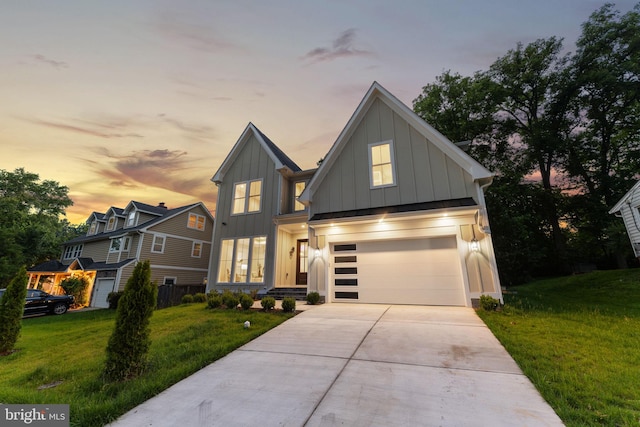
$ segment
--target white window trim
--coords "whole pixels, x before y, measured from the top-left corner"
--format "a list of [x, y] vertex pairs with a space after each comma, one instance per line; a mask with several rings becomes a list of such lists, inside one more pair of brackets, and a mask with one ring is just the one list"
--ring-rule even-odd
[[[303, 193], [307, 185], [307, 181], [305, 180], [299, 180], [301, 181], [296, 181], [295, 180], [293, 189], [294, 197], [294, 204], [293, 208], [294, 212], [300, 212], [305, 210], [306, 206], [300, 202], [299, 202], [298, 198], [299, 196], [300, 195], [296, 196], [296, 190], [297, 184], [302, 183], [303, 183], [305, 187], [304, 186]], [[298, 208], [297, 204], [298, 205], [299, 204], [303, 207], [299, 208]]]
[[[232, 187], [231, 216], [234, 216], [260, 213], [262, 210], [262, 204], [264, 193], [264, 180], [262, 178], [250, 180], [235, 182]], [[259, 209], [255, 211], [248, 212], [249, 203], [250, 195], [251, 183], [260, 181], [260, 198]], [[239, 184], [246, 184], [246, 190], [244, 198], [244, 207], [242, 212], [233, 212], [234, 207], [236, 187]]]
[[121, 251], [124, 252], [128, 252], [131, 250], [132, 238], [129, 236], [127, 236], [122, 238], [121, 247]]
[[177, 283], [177, 277], [173, 276], [164, 276], [163, 279], [163, 285], [167, 285], [167, 279], [171, 279], [173, 280], [173, 284], [171, 285], [176, 285]]
[[87, 235], [93, 235], [97, 233], [98, 227], [98, 222], [96, 221], [91, 222]]
[[[200, 258], [202, 257], [203, 247], [203, 242], [201, 241], [194, 241], [192, 242], [191, 257], [194, 258]], [[196, 245], [200, 245], [200, 250], [198, 255], [194, 255]]]
[[[166, 235], [160, 234], [154, 234], [150, 251], [152, 253], [164, 253], [167, 238]], [[156, 245], [156, 239], [160, 239], [159, 238], [163, 239], [162, 243], [162, 247], [160, 251], [158, 251], [154, 250], [154, 249]]]
[[[115, 229], [117, 220], [115, 216], [111, 216], [107, 221], [106, 231], [111, 231]], [[113, 219], [113, 223], [112, 221]]]
[[81, 256], [83, 248], [83, 244], [76, 244], [78, 245], [68, 246], [66, 247], [64, 252], [63, 259], [73, 259]]
[[[194, 229], [200, 231], [204, 231], [206, 227], [206, 218], [205, 216], [190, 212], [187, 221], [187, 228], [192, 229]], [[190, 226], [190, 221], [192, 216], [195, 217], [195, 225], [194, 227]], [[199, 220], [201, 217], [203, 221], [202, 224], [202, 228], [198, 227]]]
[[[368, 165], [369, 177], [370, 189], [377, 189], [395, 186], [397, 185], [396, 167], [393, 140], [385, 140], [387, 141], [382, 141], [368, 144]], [[392, 183], [388, 184], [379, 185], [375, 186], [373, 176], [372, 152], [372, 148], [376, 146], [384, 145], [389, 143], [392, 181]]]
[[[220, 240], [220, 248], [222, 248], [223, 241], [230, 240], [233, 242], [232, 249], [230, 280], [229, 282], [221, 282], [218, 280], [219, 276], [219, 271], [221, 267], [220, 260], [220, 255], [218, 258], [218, 270], [216, 273], [216, 283], [235, 284], [252, 284], [256, 285], [260, 284], [264, 284], [266, 266], [262, 266], [262, 282], [251, 282], [251, 276], [252, 272], [251, 267], [254, 255], [253, 253], [254, 239], [263, 237], [267, 239], [267, 235], [256, 235], [254, 236], [247, 236], [224, 239]], [[248, 259], [247, 263], [249, 267], [247, 271], [247, 281], [243, 282], [238, 282], [234, 281], [236, 264], [236, 257], [237, 253], [236, 248], [237, 241], [243, 239], [249, 239]], [[266, 260], [266, 250], [265, 252], [265, 262]]]
[[131, 211], [127, 216], [126, 223], [126, 227], [133, 227], [137, 225], [137, 217], [138, 219], [137, 211]]

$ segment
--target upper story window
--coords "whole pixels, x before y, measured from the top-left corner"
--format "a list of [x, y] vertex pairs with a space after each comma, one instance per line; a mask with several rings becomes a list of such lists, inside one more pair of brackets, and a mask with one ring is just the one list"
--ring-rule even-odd
[[70, 246], [66, 246], [63, 258], [66, 259], [70, 259], [80, 257], [82, 252], [83, 247], [82, 243], [78, 245]]
[[261, 196], [262, 180], [254, 180], [252, 181], [242, 182], [234, 184], [233, 202], [232, 209], [232, 214], [239, 214], [257, 212], [261, 211]]
[[127, 227], [130, 227], [135, 225], [136, 221], [136, 211], [133, 211], [128, 214], [127, 223]]
[[193, 213], [189, 213], [189, 215], [187, 227], [192, 229], [196, 229], [202, 231], [205, 229], [206, 219], [204, 216]]
[[107, 227], [106, 226], [107, 231], [110, 231], [114, 229], [115, 227], [116, 220], [115, 216], [111, 216], [108, 220]]
[[202, 242], [193, 242], [192, 245], [191, 257], [198, 258], [202, 257], [201, 256], [202, 250]]
[[165, 244], [166, 240], [166, 237], [162, 235], [154, 235], [154, 238], [152, 243], [151, 252], [158, 253], [163, 253], [164, 251]]
[[369, 144], [370, 187], [372, 188], [390, 186], [395, 185], [394, 155], [393, 150], [392, 141], [386, 141], [384, 142]]
[[90, 225], [90, 227], [88, 233], [89, 235], [96, 234], [97, 230], [98, 221], [93, 221]]
[[294, 211], [300, 211], [305, 209], [305, 205], [298, 201], [298, 199], [306, 187], [306, 182], [304, 181], [300, 181], [295, 183], [295, 190]]

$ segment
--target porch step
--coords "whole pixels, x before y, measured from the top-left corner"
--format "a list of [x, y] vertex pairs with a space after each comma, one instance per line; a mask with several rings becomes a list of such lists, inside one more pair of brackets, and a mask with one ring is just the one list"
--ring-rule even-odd
[[272, 288], [265, 295], [273, 297], [279, 301], [285, 297], [292, 297], [298, 301], [306, 301], [307, 289], [303, 288]]

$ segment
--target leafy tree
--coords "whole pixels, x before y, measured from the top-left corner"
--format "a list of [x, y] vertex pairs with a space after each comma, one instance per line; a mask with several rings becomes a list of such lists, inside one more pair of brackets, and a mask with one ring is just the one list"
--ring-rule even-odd
[[7, 287], [0, 301], [0, 355], [8, 354], [12, 351], [19, 337], [22, 324], [22, 317], [24, 309], [27, 290], [28, 277], [26, 272], [26, 268], [23, 265]]
[[137, 264], [125, 287], [124, 292], [118, 302], [115, 328], [109, 340], [106, 351], [107, 357], [104, 372], [105, 379], [112, 381], [124, 380], [138, 376], [145, 370], [148, 351], [150, 346], [150, 319], [156, 306], [158, 289], [156, 285], [151, 282], [150, 262], [148, 260]]
[[82, 307], [88, 305], [88, 296], [87, 294], [89, 283], [88, 279], [84, 277], [69, 277], [61, 282], [60, 285], [63, 289], [67, 295], [70, 295], [74, 296], [74, 305], [77, 307]]
[[40, 181], [39, 176], [20, 168], [10, 172], [0, 169], [0, 217], [4, 220], [0, 221], [0, 287], [8, 282], [16, 273], [20, 265], [30, 266], [60, 256], [60, 244], [76, 235], [77, 230], [64, 219], [65, 209], [73, 204], [68, 195], [68, 188], [50, 180]]

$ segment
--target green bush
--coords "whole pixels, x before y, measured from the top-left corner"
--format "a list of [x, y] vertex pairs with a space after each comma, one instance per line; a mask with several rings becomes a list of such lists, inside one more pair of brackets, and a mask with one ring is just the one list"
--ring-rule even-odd
[[207, 301], [207, 297], [205, 293], [196, 293], [193, 297], [193, 302], [198, 303], [202, 303]]
[[500, 305], [500, 301], [488, 295], [481, 295], [480, 298], [480, 306], [483, 310], [488, 311], [495, 311]]
[[317, 304], [320, 300], [320, 296], [318, 292], [309, 292], [306, 297], [306, 301], [309, 305], [313, 305]]
[[24, 310], [26, 298], [28, 279], [26, 269], [23, 265], [8, 285], [0, 301], [0, 355], [10, 353], [18, 339], [21, 331], [23, 310]]
[[226, 307], [228, 309], [236, 309], [239, 303], [239, 298], [234, 293], [229, 290], [225, 290], [222, 295], [222, 302]]
[[89, 284], [88, 280], [83, 277], [69, 277], [61, 282], [60, 285], [63, 289], [67, 295], [70, 295], [74, 296], [74, 307], [85, 307], [88, 303], [88, 293], [87, 293]]
[[240, 304], [243, 310], [249, 310], [253, 305], [254, 301], [252, 297], [248, 294], [244, 293], [241, 293], [239, 298]]
[[150, 319], [156, 306], [158, 290], [156, 284], [151, 282], [151, 275], [150, 262], [147, 260], [136, 265], [132, 275], [127, 282], [123, 294], [118, 303], [114, 330], [108, 342], [106, 353], [106, 360], [104, 372], [104, 378], [108, 381], [118, 381], [136, 377], [140, 375], [146, 367], [148, 351], [151, 343], [150, 336]]
[[222, 298], [220, 294], [219, 294], [215, 291], [211, 291], [207, 296], [207, 307], [211, 309], [214, 309], [218, 308], [222, 306]]
[[190, 294], [186, 294], [182, 296], [181, 301], [182, 304], [189, 304], [194, 302], [194, 296]]
[[264, 311], [268, 311], [273, 309], [275, 306], [275, 298], [268, 296], [266, 296], [262, 298], [261, 302], [261, 306], [262, 306]]
[[118, 303], [123, 294], [122, 290], [118, 292], [110, 292], [107, 297], [107, 300], [109, 305], [109, 309], [117, 309]]
[[285, 312], [291, 312], [295, 311], [296, 305], [296, 300], [292, 297], [285, 297], [282, 302], [282, 310]]

